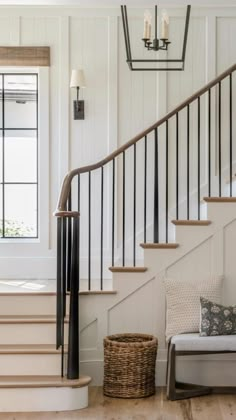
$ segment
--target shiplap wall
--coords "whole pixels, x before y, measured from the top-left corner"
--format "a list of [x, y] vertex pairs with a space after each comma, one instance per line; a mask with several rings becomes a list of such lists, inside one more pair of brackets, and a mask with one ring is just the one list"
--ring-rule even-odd
[[[39, 248], [34, 244], [30, 244], [30, 260], [27, 256], [27, 250], [15, 264], [8, 264], [18, 255], [19, 245], [4, 244], [4, 257], [1, 261], [1, 277], [28, 276], [55, 277], [56, 224], [51, 214], [55, 208], [61, 182], [65, 174], [69, 169], [95, 162], [122, 144], [164, 115], [170, 109], [233, 63], [236, 56], [236, 8], [193, 8], [189, 35], [185, 71], [176, 73], [130, 72], [125, 61], [124, 43], [119, 9], [93, 9], [42, 7], [0, 7], [0, 45], [13, 46], [47, 45], [51, 48], [49, 123], [50, 127], [49, 155], [50, 163], [50, 185], [49, 228], [48, 241], [43, 248]], [[70, 70], [79, 66], [83, 67], [87, 81], [87, 88], [82, 91], [81, 98], [85, 98], [85, 121], [73, 121], [72, 112], [72, 102], [76, 93], [69, 89]], [[183, 9], [170, 9], [170, 35], [173, 42], [170, 48], [170, 55], [180, 48], [183, 27]], [[132, 42], [137, 53], [145, 54], [141, 42], [143, 21], [143, 9], [129, 9]], [[105, 220], [110, 217], [110, 208], [108, 203], [110, 191], [109, 175], [107, 175], [105, 198]], [[99, 233], [95, 228], [93, 254], [97, 255]], [[110, 234], [106, 229], [104, 244], [109, 251]], [[86, 226], [87, 208], [81, 203], [84, 220], [83, 226]], [[138, 161], [141, 165], [143, 150], [141, 145], [137, 151]], [[99, 180], [95, 179], [92, 192], [96, 202], [96, 193]], [[86, 232], [82, 232], [84, 247], [84, 260], [86, 260]], [[152, 220], [152, 202], [150, 197], [148, 220]], [[127, 156], [127, 163], [132, 171], [132, 157]], [[93, 221], [99, 217], [94, 203]], [[138, 231], [141, 230], [142, 215], [138, 219]], [[131, 183], [127, 191], [128, 200], [132, 192]], [[164, 154], [164, 141], [160, 146], [160, 154]], [[131, 215], [127, 215], [127, 226], [131, 225]], [[170, 168], [174, 153], [174, 148], [170, 154]], [[204, 148], [202, 148], [202, 163], [204, 167]], [[152, 166], [148, 175], [152, 180]], [[121, 207], [117, 215], [119, 221]], [[143, 200], [140, 194], [137, 200]], [[149, 152], [152, 156], [152, 145]], [[143, 181], [140, 176], [140, 187]], [[153, 187], [150, 181], [150, 192]], [[126, 234], [128, 239], [131, 231]]]

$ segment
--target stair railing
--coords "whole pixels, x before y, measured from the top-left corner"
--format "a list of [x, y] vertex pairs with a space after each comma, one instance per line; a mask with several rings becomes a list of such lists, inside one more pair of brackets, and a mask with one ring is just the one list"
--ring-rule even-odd
[[[137, 180], [137, 146], [142, 140], [143, 178], [142, 206], [143, 216], [143, 242], [147, 243], [148, 205], [149, 195], [148, 184], [148, 171], [150, 164], [148, 153], [148, 147], [153, 141], [153, 152], [151, 157], [153, 165], [153, 243], [169, 242], [169, 227], [170, 205], [170, 186], [175, 193], [175, 212], [177, 221], [180, 216], [180, 173], [182, 166], [180, 160], [184, 154], [184, 164], [186, 176], [185, 188], [186, 204], [185, 218], [189, 220], [191, 215], [191, 202], [195, 199], [191, 189], [191, 156], [193, 144], [191, 140], [191, 124], [196, 123], [196, 140], [194, 162], [196, 166], [197, 178], [196, 184], [197, 210], [196, 216], [199, 221], [201, 217], [200, 205], [201, 201], [201, 149], [202, 126], [204, 125], [204, 147], [207, 140], [207, 194], [210, 198], [212, 193], [214, 157], [212, 151], [212, 138], [213, 120], [217, 121], [218, 135], [217, 155], [218, 167], [218, 197], [222, 196], [222, 101], [223, 89], [227, 92], [228, 112], [227, 116], [228, 126], [229, 158], [229, 194], [232, 198], [233, 163], [233, 75], [236, 69], [236, 63], [227, 70], [183, 102], [164, 117], [109, 155], [98, 163], [73, 170], [68, 173], [63, 182], [55, 215], [57, 219], [57, 348], [61, 347], [62, 353], [62, 361], [61, 372], [64, 376], [64, 328], [66, 313], [66, 295], [70, 296], [68, 358], [67, 377], [71, 379], [79, 378], [79, 300], [81, 261], [80, 252], [81, 226], [80, 216], [81, 206], [86, 204], [81, 199], [82, 180], [82, 176], [87, 176], [83, 180], [83, 192], [87, 181], [86, 213], [88, 217], [87, 224], [87, 289], [92, 291], [92, 208], [96, 203], [96, 212], [99, 206], [100, 252], [99, 289], [104, 290], [104, 202], [105, 168], [109, 166], [111, 178], [111, 193], [109, 197], [111, 209], [111, 250], [110, 255], [112, 268], [116, 260], [116, 239], [118, 204], [118, 195], [117, 190], [118, 174], [121, 178], [121, 193], [119, 197], [121, 201], [121, 265], [125, 268], [127, 247], [126, 227], [131, 223], [126, 221], [127, 192], [127, 170], [126, 157], [128, 150], [133, 150], [132, 161], [132, 199], [133, 203], [132, 214], [132, 264], [136, 267], [137, 235], [137, 210], [139, 206], [137, 202]], [[95, 172], [99, 172], [100, 184], [100, 202], [93, 203], [92, 182]], [[165, 179], [161, 178], [160, 173], [163, 156], [160, 156], [160, 127], [164, 127], [165, 168], [163, 172]], [[174, 146], [175, 160], [174, 176], [169, 161], [170, 151]], [[180, 128], [180, 117], [185, 113], [186, 126], [184, 136]], [[204, 99], [204, 124], [202, 122], [201, 107]], [[72, 204], [72, 197], [77, 196], [76, 210]], [[160, 198], [165, 209], [163, 215], [160, 210]], [[173, 133], [173, 120], [174, 122], [174, 141], [170, 141]], [[164, 234], [160, 238], [160, 232], [164, 225]], [[216, 110], [212, 99], [213, 95], [217, 105]], [[183, 147], [182, 137], [187, 140]], [[73, 193], [73, 184], [75, 189]]]

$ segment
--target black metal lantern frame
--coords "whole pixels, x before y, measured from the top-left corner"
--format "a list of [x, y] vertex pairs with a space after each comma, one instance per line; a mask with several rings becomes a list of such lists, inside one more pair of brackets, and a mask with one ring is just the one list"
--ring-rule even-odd
[[[125, 44], [127, 60], [126, 60], [131, 71], [180, 71], [184, 70], [184, 65], [185, 61], [188, 32], [190, 16], [191, 7], [189, 4], [187, 7], [185, 22], [184, 38], [183, 41], [182, 54], [181, 58], [177, 59], [134, 59], [132, 58], [130, 38], [129, 33], [129, 29], [127, 11], [127, 7], [124, 5], [121, 6], [121, 11], [123, 26]], [[137, 63], [166, 63], [168, 66], [168, 63], [177, 63], [180, 65], [177, 67], [160, 67], [146, 68], [141, 65], [141, 67], [136, 67], [132, 64]]]

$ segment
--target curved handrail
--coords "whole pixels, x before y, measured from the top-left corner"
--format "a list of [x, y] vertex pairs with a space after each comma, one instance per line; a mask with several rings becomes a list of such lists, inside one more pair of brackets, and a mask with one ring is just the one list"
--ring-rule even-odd
[[54, 212], [54, 216], [59, 217], [79, 217], [79, 213], [67, 211], [66, 206], [70, 191], [73, 178], [77, 175], [95, 170], [103, 166], [115, 158], [136, 143], [147, 135], [172, 117], [210, 89], [216, 85], [222, 80], [236, 70], [236, 63], [225, 71], [188, 98], [158, 121], [142, 132], [120, 147], [105, 158], [98, 162], [94, 164], [75, 169], [69, 172], [65, 177], [63, 181], [59, 198], [56, 211]]

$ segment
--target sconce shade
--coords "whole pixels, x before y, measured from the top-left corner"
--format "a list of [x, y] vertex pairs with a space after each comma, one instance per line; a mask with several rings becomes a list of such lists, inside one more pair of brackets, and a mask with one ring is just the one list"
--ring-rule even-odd
[[83, 70], [79, 69], [73, 69], [71, 75], [70, 87], [73, 88], [78, 88], [76, 87], [82, 88], [86, 87], [86, 84]]

